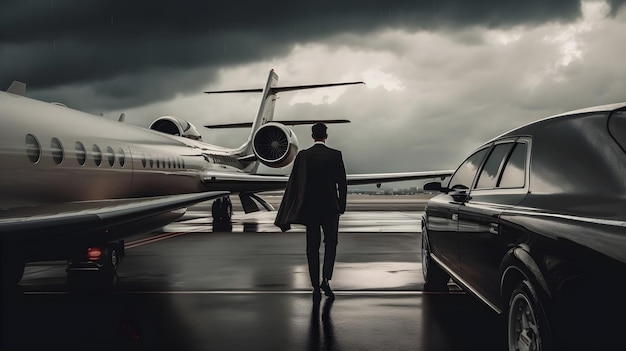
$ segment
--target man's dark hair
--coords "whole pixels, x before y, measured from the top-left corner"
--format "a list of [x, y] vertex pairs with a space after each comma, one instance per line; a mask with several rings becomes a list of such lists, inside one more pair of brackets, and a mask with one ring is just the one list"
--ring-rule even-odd
[[323, 123], [317, 123], [312, 126], [312, 135], [313, 139], [318, 140], [322, 140], [326, 138], [327, 136], [327, 126]]

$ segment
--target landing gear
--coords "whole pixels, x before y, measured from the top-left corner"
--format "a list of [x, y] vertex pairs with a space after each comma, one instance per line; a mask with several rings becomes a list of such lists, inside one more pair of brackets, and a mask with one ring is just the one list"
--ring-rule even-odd
[[94, 287], [100, 288], [112, 286], [116, 284], [118, 279], [117, 270], [124, 255], [124, 240], [115, 242], [111, 242], [105, 245], [98, 245], [89, 247], [76, 258], [69, 261], [67, 270], [68, 285], [70, 289]]
[[216, 231], [228, 232], [232, 231], [232, 225], [231, 221], [232, 217], [232, 204], [229, 196], [224, 197], [214, 201], [212, 207], [213, 226], [213, 230]]
[[232, 215], [232, 204], [229, 196], [224, 197], [214, 201], [212, 207], [212, 215], [214, 223], [227, 223], [231, 221]]

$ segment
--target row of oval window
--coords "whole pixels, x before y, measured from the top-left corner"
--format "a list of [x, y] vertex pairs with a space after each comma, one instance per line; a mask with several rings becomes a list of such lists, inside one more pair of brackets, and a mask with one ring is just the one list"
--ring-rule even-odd
[[[144, 168], [149, 165], [152, 169], [156, 163], [156, 168], [184, 168], [184, 160], [179, 158], [157, 159], [154, 161], [153, 159], [147, 160], [143, 156], [141, 161]], [[25, 140], [28, 159], [33, 163], [38, 163], [41, 158], [42, 152], [40, 144], [36, 137], [31, 134], [27, 134]], [[65, 155], [63, 146], [61, 142], [58, 138], [51, 138], [51, 152], [53, 160], [56, 164], [60, 165], [64, 160]], [[79, 165], [84, 166], [87, 160], [87, 154], [86, 149], [83, 143], [76, 141], [75, 148], [76, 159]], [[95, 144], [91, 148], [91, 153], [93, 157], [94, 164], [99, 167], [102, 163], [102, 152], [99, 146]], [[110, 167], [113, 167], [116, 159], [116, 154], [112, 147], [108, 146], [104, 155]], [[120, 167], [124, 168], [125, 162], [125, 154], [123, 149], [119, 148], [117, 154], [117, 159]]]

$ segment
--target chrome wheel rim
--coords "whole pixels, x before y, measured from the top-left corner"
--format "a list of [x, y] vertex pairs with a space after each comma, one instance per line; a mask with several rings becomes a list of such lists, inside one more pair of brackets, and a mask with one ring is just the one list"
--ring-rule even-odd
[[509, 350], [530, 351], [537, 351], [541, 350], [541, 340], [536, 316], [531, 303], [524, 294], [518, 293], [513, 297], [509, 312], [508, 334], [509, 346]]

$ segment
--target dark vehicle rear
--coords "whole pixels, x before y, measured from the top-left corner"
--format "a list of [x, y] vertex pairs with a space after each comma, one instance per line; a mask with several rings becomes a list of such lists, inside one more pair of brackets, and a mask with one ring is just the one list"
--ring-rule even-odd
[[423, 262], [427, 289], [443, 290], [449, 277], [498, 312], [507, 316], [510, 349], [577, 348], [581, 346], [626, 345], [618, 336], [626, 325], [623, 318], [626, 311], [622, 296], [626, 285], [626, 115], [623, 110], [626, 103], [599, 107], [548, 118], [508, 132], [477, 149], [458, 169], [445, 187], [431, 183], [427, 188], [439, 188], [443, 193], [429, 200], [423, 221]]

